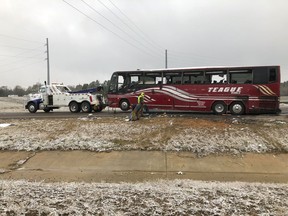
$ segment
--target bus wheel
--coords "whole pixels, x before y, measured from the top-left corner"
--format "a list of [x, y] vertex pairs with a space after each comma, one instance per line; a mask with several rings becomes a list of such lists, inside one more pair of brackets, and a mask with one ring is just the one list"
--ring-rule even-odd
[[69, 104], [69, 108], [70, 112], [75, 113], [76, 113], [80, 111], [79, 104], [76, 102], [74, 101]]
[[232, 115], [240, 115], [244, 114], [245, 108], [245, 107], [242, 102], [233, 102], [230, 106], [230, 108], [229, 109]]
[[126, 111], [129, 110], [130, 106], [130, 104], [128, 100], [127, 99], [123, 99], [122, 101], [121, 99], [119, 106], [120, 104], [120, 108], [122, 111]]
[[222, 101], [218, 101], [214, 103], [212, 107], [212, 112], [213, 110], [214, 114], [220, 115], [225, 113], [227, 112], [227, 108], [226, 104]]

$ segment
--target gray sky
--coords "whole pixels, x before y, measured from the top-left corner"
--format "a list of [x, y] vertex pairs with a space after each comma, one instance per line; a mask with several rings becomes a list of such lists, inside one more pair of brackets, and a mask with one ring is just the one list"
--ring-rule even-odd
[[165, 49], [168, 49], [168, 67], [223, 66], [268, 65], [280, 65], [282, 70], [282, 81], [288, 81], [288, 0], [282, 0], [82, 0], [55, 0], [0, 0], [0, 86], [6, 86], [13, 87], [18, 84], [24, 88], [47, 79], [46, 46], [46, 38], [49, 38], [50, 66], [51, 82], [63, 82], [69, 85], [89, 83], [96, 80], [104, 81], [110, 79], [111, 73], [117, 70], [153, 69], [165, 67]]

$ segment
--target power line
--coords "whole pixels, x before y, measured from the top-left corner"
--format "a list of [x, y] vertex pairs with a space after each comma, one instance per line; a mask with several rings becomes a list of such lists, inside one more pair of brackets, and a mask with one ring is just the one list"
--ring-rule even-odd
[[31, 50], [29, 51], [34, 50], [38, 50], [40, 49], [32, 48], [34, 49], [28, 48], [19, 47], [15, 46], [3, 45], [0, 44], [0, 47], [5, 47], [18, 49], [25, 50]]
[[[109, 19], [102, 14], [89, 4], [86, 1], [82, 0], [81, 0], [83, 3], [99, 15], [111, 24], [116, 28], [119, 30], [135, 42], [139, 44], [144, 47], [144, 48], [149, 50], [153, 52], [155, 51], [151, 50], [150, 49], [149, 47], [148, 47], [140, 41], [131, 36], [131, 35], [117, 25]], [[98, 0], [101, 4], [103, 2], [101, 2]], [[158, 54], [159, 53], [155, 54], [158, 55]]]
[[42, 51], [40, 52], [43, 52], [43, 50], [39, 50], [39, 47], [38, 47], [31, 49], [27, 49], [25, 48], [26, 51], [18, 53], [13, 55], [10, 55], [0, 54], [0, 56], [2, 56], [6, 58], [2, 58], [0, 59], [3, 63], [3, 61], [6, 61], [12, 58], [32, 58], [37, 55], [41, 56], [40, 55], [42, 54], [35, 54], [32, 56], [28, 55], [30, 56], [22, 56], [25, 54], [35, 53], [36, 51], [38, 52]]
[[61, 0], [64, 2], [75, 10], [77, 11], [86, 17], [94, 22], [98, 25], [105, 29], [107, 31], [111, 33], [122, 40], [123, 41], [127, 43], [137, 49], [150, 55], [151, 53], [148, 52], [137, 46], [121, 36], [110, 29], [94, 19], [79, 9], [73, 5], [69, 3], [65, 0]]
[[154, 46], [161, 49], [161, 50], [165, 50], [165, 48], [164, 48], [158, 44], [157, 44], [143, 31], [127, 16], [118, 6], [117, 8], [117, 5], [110, 0], [107, 0], [125, 17], [140, 33], [141, 33], [146, 39], [147, 37], [150, 42], [149, 43]]
[[[143, 33], [141, 34], [138, 32], [126, 22], [112, 10], [104, 3], [100, 0], [97, 0], [97, 1], [113, 14], [117, 19], [127, 27], [135, 34], [141, 38], [147, 43], [151, 45], [156, 49], [157, 49], [158, 52], [159, 50], [159, 48], [157, 47], [147, 39], [146, 40], [145, 34], [143, 37]], [[128, 17], [128, 16], [125, 15], [114, 3], [110, 1], [110, 2], [117, 10], [121, 11], [121, 14], [124, 14], [126, 18], [127, 19], [128, 19], [133, 23]], [[162, 52], [162, 51], [163, 50], [159, 51]], [[134, 25], [135, 27], [135, 24]]]
[[[35, 58], [34, 56], [40, 56], [40, 54], [35, 55], [31, 56], [26, 57], [26, 56], [12, 55], [6, 55], [0, 54], [0, 56], [6, 57], [9, 58], [29, 58], [27, 59], [31, 58], [34, 59], [32, 58], [36, 59]], [[3, 59], [0, 59], [0, 61], [3, 61]]]
[[[5, 66], [21, 62], [33, 59], [40, 59], [38, 58], [34, 58], [37, 56], [41, 57], [40, 56], [40, 54], [35, 54], [37, 55], [34, 55], [30, 57], [20, 57], [25, 59], [23, 59], [12, 61], [8, 63], [0, 65], [0, 67], [5, 67]], [[43, 55], [42, 58], [43, 60]]]
[[2, 34], [0, 34], [1, 37], [11, 38], [11, 39], [24, 41], [34, 43], [39, 43], [40, 45], [41, 42], [29, 40], [16, 37]]
[[[38, 52], [42, 50], [42, 54], [44, 49], [40, 50], [40, 48], [44, 45], [35, 47], [36, 48], [31, 48], [15, 46], [4, 45], [0, 45], [0, 47], [6, 47], [15, 49], [24, 50], [24, 51], [14, 54], [7, 55], [3, 54], [0, 54], [0, 56], [4, 56], [5, 57], [0, 59], [2, 64], [0, 65], [1, 69], [1, 71], [0, 69], [1, 74], [10, 72], [11, 71], [19, 70], [19, 69], [27, 67], [31, 65], [37, 64], [39, 62], [43, 62], [43, 55]], [[16, 64], [21, 66], [10, 68], [16, 65]], [[42, 56], [41, 60], [39, 60], [40, 59], [35, 57], [41, 57]], [[18, 40], [22, 40], [26, 41], [25, 39], [20, 39]], [[19, 58], [16, 60], [11, 58]], [[7, 68], [8, 66], [8, 69], [4, 69], [2, 68]], [[9, 36], [8, 36], [6, 37], [13, 38]], [[35, 61], [36, 58], [36, 60], [38, 59], [39, 61]], [[9, 54], [10, 52], [14, 53], [10, 50]], [[24, 63], [27, 62], [26, 64]]]
[[21, 69], [25, 67], [28, 67], [32, 65], [36, 64], [40, 62], [43, 62], [43, 60], [42, 60], [28, 64], [25, 64], [21, 66], [7, 70], [1, 70], [0, 72], [1, 74], [16, 70]]

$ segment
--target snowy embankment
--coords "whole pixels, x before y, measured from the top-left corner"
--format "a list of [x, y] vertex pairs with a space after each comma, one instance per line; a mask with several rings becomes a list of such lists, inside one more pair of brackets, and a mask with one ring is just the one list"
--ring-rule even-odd
[[91, 117], [75, 119], [13, 120], [2, 122], [11, 126], [0, 129], [0, 150], [22, 150], [26, 151], [49, 150], [84, 150], [97, 151], [149, 150], [172, 151], [187, 151], [195, 153], [198, 156], [205, 156], [211, 154], [236, 154], [250, 152], [255, 153], [278, 152], [288, 152], [288, 134], [286, 133], [288, 129], [288, 125], [286, 121], [272, 120], [265, 122], [259, 120], [255, 121], [239, 118], [228, 118], [221, 120], [215, 121], [193, 118], [176, 118], [162, 115], [157, 117], [149, 118], [143, 118], [139, 121], [135, 122], [127, 122], [122, 118], [101, 118]]
[[0, 212], [4, 215], [287, 215], [288, 209], [288, 202], [286, 196], [288, 193], [288, 189], [287, 185], [260, 184], [254, 183], [241, 183], [237, 182], [231, 183], [207, 182], [184, 180], [175, 180], [173, 181], [163, 181], [133, 184], [123, 183], [119, 184], [95, 183], [90, 184], [84, 183], [34, 183], [23, 181], [0, 181]]

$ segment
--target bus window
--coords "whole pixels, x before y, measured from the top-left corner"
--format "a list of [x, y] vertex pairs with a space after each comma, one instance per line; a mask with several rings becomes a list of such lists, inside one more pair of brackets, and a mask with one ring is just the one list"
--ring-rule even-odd
[[151, 85], [160, 84], [161, 84], [162, 80], [162, 76], [161, 72], [158, 72], [154, 73], [149, 72], [145, 74], [145, 84]]
[[277, 81], [277, 76], [276, 69], [274, 68], [270, 68], [269, 73], [269, 82], [272, 83]]
[[204, 73], [201, 71], [196, 71], [194, 72], [184, 72], [183, 75], [183, 83], [186, 84], [197, 84], [204, 83]]
[[223, 70], [219, 71], [206, 71], [205, 76], [205, 83], [215, 84], [219, 83], [217, 84], [227, 83], [227, 72]]
[[181, 84], [182, 74], [181, 72], [172, 72], [168, 73], [165, 73], [165, 77], [163, 77], [163, 84]]
[[250, 70], [230, 70], [230, 83], [233, 84], [251, 84], [253, 79], [252, 78], [252, 71]]
[[118, 77], [118, 89], [120, 89], [124, 87], [124, 80], [125, 82], [124, 76], [119, 74]]
[[139, 82], [139, 76], [131, 76], [131, 83]]
[[118, 74], [114, 73], [111, 78], [109, 89], [109, 92], [111, 92], [115, 93], [117, 90], [117, 84], [118, 80], [117, 75]]
[[[141, 81], [140, 82], [141, 74], [132, 74], [129, 76], [130, 78], [127, 84], [128, 84], [129, 88], [133, 88], [134, 89], [139, 85]], [[142, 78], [142, 83], [140, 84], [143, 84], [143, 80]]]
[[260, 68], [255, 68], [253, 71], [253, 83], [256, 84], [267, 84], [268, 82], [269, 76], [268, 72], [269, 73], [268, 69], [265, 67], [258, 67]]
[[258, 67], [260, 68], [255, 68], [253, 71], [253, 79], [254, 77], [253, 83], [258, 84], [265, 84], [272, 83], [277, 81], [277, 73], [278, 73], [276, 68], [270, 67], [272, 68], [262, 67]]

